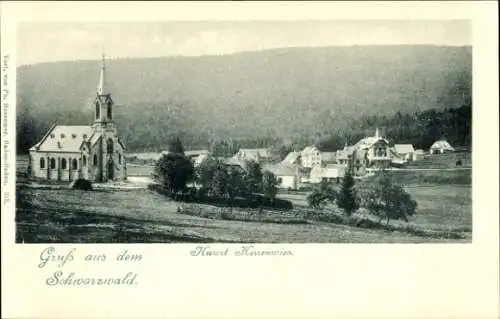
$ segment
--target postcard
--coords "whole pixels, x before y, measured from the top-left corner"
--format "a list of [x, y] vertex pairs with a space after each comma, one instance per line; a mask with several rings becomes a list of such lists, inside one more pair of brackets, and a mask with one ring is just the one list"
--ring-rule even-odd
[[2, 2], [2, 281], [4, 317], [12, 318], [282, 318], [286, 317], [349, 318], [496, 318], [498, 314], [498, 19], [496, 2], [354, 2]]

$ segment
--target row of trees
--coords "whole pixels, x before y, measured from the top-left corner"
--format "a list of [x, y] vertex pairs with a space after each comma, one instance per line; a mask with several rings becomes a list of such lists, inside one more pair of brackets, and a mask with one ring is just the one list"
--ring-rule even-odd
[[188, 189], [187, 184], [192, 183], [200, 187], [202, 193], [207, 196], [230, 199], [237, 197], [250, 197], [254, 194], [258, 193], [263, 194], [268, 200], [273, 200], [277, 194], [277, 190], [278, 181], [272, 172], [262, 171], [260, 164], [253, 162], [248, 162], [245, 170], [240, 169], [239, 167], [229, 166], [214, 158], [208, 159], [195, 169], [191, 160], [184, 155], [182, 144], [178, 138], [170, 142], [169, 153], [163, 156], [156, 162], [154, 172], [154, 177], [169, 193], [173, 195], [185, 193]]
[[365, 115], [352, 121], [347, 128], [343, 129], [338, 127], [334, 130], [323, 134], [323, 137], [316, 141], [316, 146], [321, 149], [327, 151], [331, 151], [339, 149], [343, 147], [346, 141], [349, 143], [354, 143], [364, 137], [373, 135], [375, 126], [380, 128], [383, 135], [389, 138], [392, 143], [409, 143], [420, 149], [428, 149], [437, 139], [445, 139], [455, 146], [470, 147], [472, 139], [471, 123], [472, 115], [472, 109], [470, 103], [457, 108], [449, 108], [442, 111], [428, 110], [411, 114], [404, 114], [400, 112], [396, 112], [393, 116], [375, 115], [369, 116]]
[[[150, 123], [144, 126], [139, 125], [123, 118], [116, 121], [124, 140], [129, 150], [137, 151], [156, 150], [164, 148], [163, 141], [168, 140], [170, 134], [176, 133], [192, 148], [209, 148], [214, 156], [221, 157], [228, 157], [233, 155], [241, 148], [270, 148], [278, 158], [284, 158], [289, 151], [301, 149], [306, 146], [315, 143], [317, 147], [324, 151], [333, 151], [342, 148], [346, 142], [353, 143], [366, 136], [374, 134], [374, 127], [379, 127], [384, 135], [390, 138], [392, 143], [410, 143], [419, 148], [428, 149], [436, 139], [446, 138], [453, 146], [471, 146], [471, 125], [472, 111], [470, 103], [457, 108], [450, 108], [442, 111], [428, 110], [411, 114], [398, 112], [391, 116], [382, 115], [364, 116], [350, 120], [346, 120], [330, 129], [313, 136], [300, 132], [288, 139], [276, 135], [242, 139], [213, 139], [203, 134], [199, 134], [193, 131], [183, 132], [179, 129], [180, 125], [166, 125], [173, 128], [172, 132], [155, 132], [155, 137], [151, 136], [151, 130], [144, 129], [131, 131], [126, 128], [130, 126], [149, 127]], [[17, 135], [17, 146], [19, 152], [25, 152], [42, 137], [55, 119], [44, 120], [44, 115], [34, 114], [28, 108], [18, 112]], [[88, 114], [79, 114], [79, 118], [93, 118]]]
[[323, 182], [309, 195], [307, 199], [310, 206], [317, 209], [321, 209], [328, 203], [335, 204], [342, 209], [345, 215], [349, 216], [361, 207], [365, 208], [372, 214], [378, 217], [380, 221], [386, 220], [388, 224], [390, 220], [401, 220], [408, 221], [408, 217], [414, 215], [416, 211], [417, 204], [405, 190], [400, 186], [393, 183], [390, 176], [383, 172], [379, 173], [374, 179], [357, 188], [352, 173], [352, 169], [349, 167], [343, 180], [339, 191], [335, 190], [333, 186], [327, 182]]

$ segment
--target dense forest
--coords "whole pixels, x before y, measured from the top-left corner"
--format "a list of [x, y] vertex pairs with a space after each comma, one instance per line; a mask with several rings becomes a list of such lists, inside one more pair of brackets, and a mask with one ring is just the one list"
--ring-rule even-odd
[[[412, 143], [419, 148], [428, 148], [437, 138], [446, 138], [454, 145], [470, 145], [472, 68], [471, 47], [420, 46], [368, 46], [278, 49], [219, 56], [151, 58], [110, 60], [107, 64], [109, 88], [116, 103], [114, 116], [119, 132], [129, 151], [159, 151], [167, 148], [168, 141], [177, 136], [182, 140], [186, 149], [212, 148], [221, 154], [232, 153], [240, 147], [270, 147], [279, 150], [299, 148], [315, 143], [326, 151], [341, 148], [346, 141], [351, 144], [364, 136], [373, 135], [376, 126], [394, 143]], [[17, 150], [22, 153], [39, 140], [54, 122], [65, 125], [91, 124], [94, 109], [91, 105], [98, 79], [100, 64], [98, 60], [46, 63], [19, 67], [17, 79]]]

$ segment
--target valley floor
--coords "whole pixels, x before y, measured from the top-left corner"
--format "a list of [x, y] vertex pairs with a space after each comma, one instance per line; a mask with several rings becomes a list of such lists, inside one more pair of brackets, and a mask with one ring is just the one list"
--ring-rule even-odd
[[[461, 229], [467, 239], [454, 240], [420, 237], [401, 232], [359, 228], [331, 223], [313, 221], [308, 224], [284, 224], [264, 222], [250, 222], [210, 219], [178, 213], [179, 204], [143, 187], [148, 178], [131, 176], [131, 183], [138, 187], [118, 188], [103, 188], [92, 191], [82, 191], [69, 189], [64, 185], [52, 187], [32, 187], [33, 183], [23, 183], [22, 178], [18, 178], [16, 220], [16, 242], [21, 243], [177, 243], [335, 243], [415, 243], [472, 242], [472, 197], [470, 184], [426, 183], [426, 181], [405, 185], [407, 190], [418, 203], [418, 211], [411, 223], [428, 229]], [[307, 206], [306, 193], [279, 192], [278, 197], [292, 201], [294, 207]]]

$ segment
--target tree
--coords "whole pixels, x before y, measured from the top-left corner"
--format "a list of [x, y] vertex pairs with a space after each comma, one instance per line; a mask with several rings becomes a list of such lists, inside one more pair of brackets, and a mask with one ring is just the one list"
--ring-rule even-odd
[[247, 190], [251, 193], [256, 193], [261, 191], [262, 179], [262, 171], [259, 163], [258, 163], [254, 161], [250, 161], [247, 165], [247, 168], [245, 176], [245, 183]]
[[386, 173], [381, 173], [375, 179], [368, 188], [367, 192], [364, 196], [364, 205], [371, 213], [380, 218], [380, 222], [385, 219], [386, 219], [388, 225], [390, 220], [401, 220], [408, 221], [408, 217], [415, 214], [417, 206], [417, 202], [411, 199], [411, 197], [401, 186], [393, 184], [390, 176]]
[[337, 197], [337, 193], [330, 183], [326, 181], [322, 181], [312, 192], [307, 198], [308, 203], [311, 207], [316, 209], [324, 207], [328, 201], [334, 202], [336, 197]]
[[337, 196], [336, 201], [339, 208], [343, 209], [345, 214], [349, 216], [359, 208], [359, 205], [355, 188], [354, 189], [355, 183], [352, 173], [352, 163], [350, 162], [347, 169], [344, 177], [341, 184], [341, 188]]
[[274, 200], [275, 197], [278, 191], [278, 181], [274, 174], [272, 172], [266, 171], [263, 173], [262, 182], [262, 190], [264, 194], [264, 196], [270, 200]]
[[175, 139], [169, 149], [171, 153], [164, 155], [155, 163], [154, 174], [155, 181], [156, 180], [173, 195], [184, 191], [187, 183], [192, 181], [194, 177], [194, 168], [192, 163], [183, 153], [182, 145], [179, 139]]
[[224, 197], [229, 194], [230, 181], [229, 175], [225, 166], [221, 165], [217, 165], [215, 168], [212, 179], [210, 185], [210, 192], [213, 196], [220, 197]]
[[201, 164], [196, 170], [196, 178], [197, 182], [201, 185], [201, 187], [205, 189], [209, 189], [210, 188], [210, 184], [213, 178], [216, 168], [220, 163], [217, 160], [210, 157], [210, 158], [203, 162]]
[[230, 199], [231, 198], [233, 198], [238, 195], [243, 195], [247, 192], [244, 180], [244, 178], [240, 170], [236, 168], [228, 168], [229, 172], [229, 180], [230, 186], [228, 190]]
[[168, 149], [169, 152], [175, 154], [184, 154], [184, 149], [181, 140], [177, 137], [170, 141]]

